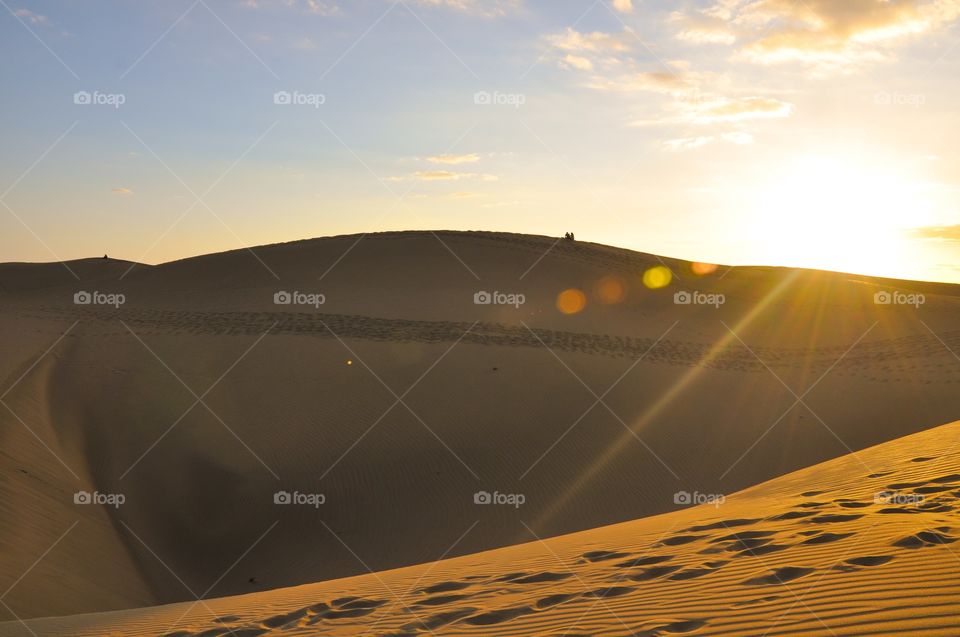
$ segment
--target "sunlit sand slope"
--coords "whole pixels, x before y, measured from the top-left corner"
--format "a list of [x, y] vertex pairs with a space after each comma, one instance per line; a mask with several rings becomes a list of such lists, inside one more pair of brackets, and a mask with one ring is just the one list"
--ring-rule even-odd
[[[960, 624], [960, 423], [954, 423], [802, 470], [733, 495], [724, 502], [561, 537], [403, 569], [270, 592], [131, 611], [2, 625], [2, 635], [164, 635], [181, 637], [315, 635], [611, 635], [958, 635]], [[515, 515], [525, 525], [522, 507]]]

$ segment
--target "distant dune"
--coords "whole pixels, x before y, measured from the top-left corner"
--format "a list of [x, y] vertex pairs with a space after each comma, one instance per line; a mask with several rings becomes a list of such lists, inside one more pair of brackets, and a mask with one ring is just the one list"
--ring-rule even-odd
[[[580, 618], [578, 634], [750, 634], [782, 610], [786, 617], [770, 634], [831, 634], [810, 617], [813, 608], [850, 634], [955, 634], [959, 564], [936, 537], [960, 537], [953, 509], [898, 515], [835, 500], [866, 501], [889, 482], [929, 482], [960, 471], [951, 445], [956, 425], [897, 440], [957, 419], [960, 404], [960, 287], [779, 268], [725, 268], [697, 277], [688, 263], [589, 243], [498, 233], [409, 232], [327, 238], [240, 250], [151, 266], [98, 258], [61, 264], [0, 264], [0, 470], [0, 539], [0, 620], [108, 611], [253, 593], [209, 604], [249, 635], [310, 623], [337, 634], [421, 634], [420, 619], [453, 634], [553, 634]], [[162, 634], [180, 606], [31, 624], [36, 634]], [[723, 507], [684, 510], [678, 494], [729, 494], [801, 470], [730, 499]], [[569, 316], [557, 310], [557, 295], [570, 287], [585, 291], [585, 309]], [[664, 263], [677, 275], [665, 289], [646, 289], [642, 273]], [[678, 291], [725, 295], [722, 306], [675, 304]], [[521, 306], [474, 304], [480, 291], [525, 295]], [[477, 492], [523, 495], [521, 507], [474, 504]], [[190, 636], [215, 627], [202, 604], [183, 621]], [[877, 305], [875, 293], [923, 294], [924, 305]], [[124, 295], [120, 306], [74, 304], [77, 292]], [[380, 578], [421, 604], [407, 614], [378, 586]], [[123, 495], [120, 506], [74, 504], [80, 492]], [[278, 292], [321, 295], [322, 305], [275, 305]], [[617, 564], [649, 554], [667, 558], [650, 573]], [[276, 492], [323, 496], [323, 504], [275, 504]], [[794, 579], [797, 594], [820, 582], [797, 604], [785, 586], [760, 579]], [[740, 518], [761, 520], [735, 528], [687, 529]], [[579, 532], [549, 542], [561, 561], [530, 540]], [[20, 623], [0, 626], [1, 634], [29, 634]], [[623, 285], [624, 299], [614, 301], [605, 285]], [[899, 594], [904, 602], [884, 611], [884, 600]], [[761, 544], [784, 550], [752, 557]], [[440, 560], [439, 565], [370, 574]], [[916, 535], [917, 547], [891, 545]], [[729, 538], [741, 530], [765, 535]]]

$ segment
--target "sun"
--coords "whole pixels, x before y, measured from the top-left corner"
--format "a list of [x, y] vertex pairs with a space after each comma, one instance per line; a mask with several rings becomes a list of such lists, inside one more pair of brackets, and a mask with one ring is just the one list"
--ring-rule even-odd
[[904, 232], [930, 216], [930, 207], [921, 186], [893, 168], [835, 155], [817, 156], [812, 154], [791, 162], [764, 187], [760, 187], [750, 223], [750, 234], [764, 245], [768, 263], [870, 274], [894, 274], [902, 271], [906, 258]]

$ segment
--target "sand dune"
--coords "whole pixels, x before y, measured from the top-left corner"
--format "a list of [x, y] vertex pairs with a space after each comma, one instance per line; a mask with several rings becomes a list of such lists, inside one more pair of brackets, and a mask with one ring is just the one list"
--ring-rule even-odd
[[[960, 406], [960, 337], [957, 286], [888, 281], [842, 274], [769, 268], [725, 268], [698, 278], [687, 263], [588, 243], [493, 233], [396, 233], [315, 240], [222, 253], [152, 267], [101, 259], [68, 263], [81, 282], [61, 265], [0, 265], [2, 470], [0, 504], [13, 514], [0, 520], [1, 619], [70, 615], [249, 593], [393, 569], [528, 542], [532, 531], [545, 538], [676, 510], [676, 492], [727, 494], [836, 457], [860, 467], [849, 488], [876, 489], [854, 452], [953, 420]], [[695, 533], [666, 589], [638, 605], [635, 581], [614, 583], [613, 563], [635, 557], [657, 538], [664, 518], [648, 518], [649, 529], [570, 544], [567, 551], [629, 553], [624, 558], [585, 557], [579, 575], [540, 582], [561, 567], [528, 547], [471, 562], [445, 562], [438, 583], [472, 573], [470, 592], [438, 589], [429, 614], [464, 611], [458, 597], [484, 590], [478, 610], [450, 621], [447, 630], [480, 630], [479, 634], [550, 634], [533, 596], [574, 595], [556, 609], [564, 618], [592, 595], [604, 606], [630, 601], [636, 631], [679, 631], [706, 617], [705, 631], [724, 625], [706, 598], [683, 604], [669, 588], [766, 577], [752, 559], [728, 559], [726, 529]], [[372, 621], [396, 611], [341, 597], [376, 595], [368, 583], [350, 580], [316, 593], [285, 590], [275, 598], [253, 596], [242, 620], [258, 626], [271, 616], [325, 603], [290, 621], [320, 617]], [[844, 535], [867, 519], [881, 519], [903, 539], [947, 525], [910, 526], [924, 517], [890, 515], [810, 522], [848, 508], [829, 502], [821, 514], [761, 525], [782, 535], [764, 545], [800, 545], [784, 555], [826, 555], [852, 538], [803, 544], [790, 534], [808, 528]], [[759, 582], [742, 595], [725, 585], [710, 592], [741, 604], [742, 635], [787, 598], [752, 605]], [[902, 549], [915, 557], [903, 574], [908, 581], [947, 581], [950, 570], [931, 571], [941, 550]], [[907, 561], [879, 543], [852, 558], [897, 558], [892, 562], [834, 575], [839, 585]], [[779, 562], [777, 578], [810, 581], [825, 569], [819, 559]], [[642, 272], [663, 262], [678, 274], [667, 288], [649, 291], [640, 283]], [[556, 296], [568, 287], [585, 290], [589, 303], [578, 315], [557, 312]], [[922, 307], [875, 305], [874, 293], [893, 290], [926, 295]], [[725, 294], [722, 307], [674, 304], [678, 290]], [[478, 506], [473, 497], [479, 491], [524, 495], [522, 507]], [[474, 304], [480, 290], [525, 294], [521, 307]], [[124, 630], [154, 632], [167, 610], [137, 611]], [[80, 291], [124, 294], [120, 307], [73, 304]], [[273, 303], [279, 290], [326, 296], [320, 307]], [[120, 507], [74, 504], [77, 491], [125, 496]], [[614, 276], [627, 292], [621, 303], [603, 304], [596, 288]], [[274, 504], [278, 491], [325, 496], [319, 506]], [[645, 611], [666, 599], [677, 607], [648, 626]], [[493, 582], [508, 573], [503, 564], [533, 580]], [[911, 622], [908, 610], [896, 610], [890, 622]], [[902, 470], [926, 471], [937, 464], [915, 463]], [[602, 633], [599, 617], [583, 634]], [[724, 551], [699, 555], [709, 544]], [[385, 621], [402, 634], [402, 622]]]
[[[956, 635], [960, 629], [960, 516], [960, 423], [953, 423], [805, 469], [740, 492], [722, 502], [547, 540], [536, 539], [513, 547], [396, 570], [287, 589], [156, 608], [0, 625], [2, 635], [161, 635], [183, 637], [226, 635], [613, 635]], [[515, 512], [515, 522], [526, 525], [522, 510]]]

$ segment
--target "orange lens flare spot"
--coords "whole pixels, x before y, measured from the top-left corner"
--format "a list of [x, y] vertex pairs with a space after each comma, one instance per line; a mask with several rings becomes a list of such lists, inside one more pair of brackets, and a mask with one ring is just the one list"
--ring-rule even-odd
[[607, 276], [600, 280], [597, 285], [595, 290], [597, 298], [603, 303], [609, 305], [621, 303], [626, 298], [627, 290], [626, 281], [620, 277], [616, 276]]
[[715, 264], [706, 263], [700, 262], [695, 262], [691, 264], [691, 269], [694, 274], [699, 276], [703, 276], [714, 273], [719, 267]]
[[585, 308], [587, 300], [586, 296], [581, 290], [572, 288], [563, 291], [558, 295], [556, 303], [557, 309], [564, 314], [570, 315], [579, 313]]
[[643, 274], [643, 284], [650, 289], [658, 289], [666, 287], [672, 280], [672, 273], [669, 268], [661, 265], [650, 268]]

